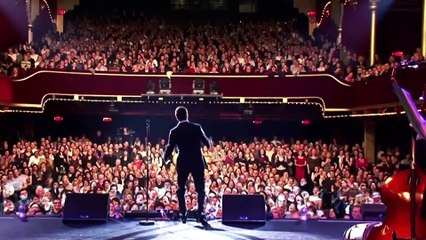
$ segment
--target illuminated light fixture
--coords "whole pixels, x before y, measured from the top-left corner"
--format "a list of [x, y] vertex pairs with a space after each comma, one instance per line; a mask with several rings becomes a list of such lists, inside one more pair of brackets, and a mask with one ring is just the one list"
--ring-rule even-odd
[[58, 15], [65, 15], [66, 11], [65, 9], [58, 9]]
[[310, 11], [307, 13], [309, 17], [311, 17], [316, 16], [316, 12], [314, 11]]
[[52, 14], [50, 7], [50, 6], [46, 0], [42, 0], [44, 4], [44, 5], [41, 6], [42, 10], [43, 9], [46, 7], [48, 11], [49, 16], [52, 23], [55, 23], [55, 19], [54, 21]]
[[323, 8], [319, 23], [317, 23], [317, 27], [320, 27], [323, 22], [323, 19], [324, 21], [326, 17], [327, 19], [330, 15], [331, 3], [333, 2], [329, 1], [328, 1]]
[[301, 121], [302, 125], [310, 125], [312, 123], [311, 120], [303, 120]]
[[21, 221], [25, 222], [27, 220], [27, 216], [26, 212], [27, 208], [25, 204], [24, 203], [20, 203], [22, 204], [19, 204], [18, 211], [19, 211], [18, 213], [18, 217]]
[[110, 117], [103, 117], [103, 119], [102, 119], [104, 123], [108, 123], [112, 122], [112, 118]]
[[345, 0], [344, 3], [344, 5], [350, 5], [355, 6], [359, 3], [358, 2], [357, 0]]
[[197, 78], [193, 80], [193, 94], [203, 94], [205, 93], [204, 88], [205, 90], [205, 81], [203, 79]]
[[219, 94], [219, 90], [218, 85], [216, 81], [212, 81], [210, 84], [210, 94], [215, 95]]
[[254, 120], [251, 122], [255, 125], [259, 125], [263, 123], [262, 120]]
[[160, 94], [170, 94], [171, 92], [171, 79], [167, 78], [161, 78], [159, 81], [159, 90]]
[[305, 221], [309, 220], [308, 219], [308, 209], [305, 207], [303, 207], [300, 211], [300, 220]]
[[61, 116], [55, 116], [54, 119], [55, 122], [59, 122], [63, 121], [63, 117]]
[[151, 80], [149, 80], [146, 85], [146, 90], [147, 88], [146, 94], [154, 94], [155, 92], [155, 83]]
[[397, 52], [392, 52], [392, 56], [401, 57], [403, 57], [404, 53], [401, 51], [395, 51]]

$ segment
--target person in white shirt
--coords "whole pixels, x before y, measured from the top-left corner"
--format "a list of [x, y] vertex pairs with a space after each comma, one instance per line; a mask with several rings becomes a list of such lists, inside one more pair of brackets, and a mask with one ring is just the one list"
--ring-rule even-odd
[[31, 156], [29, 160], [29, 164], [27, 165], [31, 166], [34, 165], [32, 164], [39, 165], [41, 161], [40, 162], [41, 158], [39, 154], [39, 151], [35, 151], [33, 155]]

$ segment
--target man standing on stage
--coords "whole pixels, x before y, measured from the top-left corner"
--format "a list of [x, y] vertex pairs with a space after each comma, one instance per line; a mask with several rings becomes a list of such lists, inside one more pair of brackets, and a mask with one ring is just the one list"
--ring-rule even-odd
[[206, 136], [202, 128], [199, 124], [192, 123], [188, 121], [188, 110], [182, 106], [178, 106], [175, 111], [175, 115], [178, 122], [177, 126], [170, 130], [168, 144], [165, 153], [164, 158], [169, 159], [176, 146], [179, 154], [176, 165], [178, 177], [178, 187], [177, 194], [179, 203], [180, 215], [182, 222], [186, 224], [187, 212], [185, 201], [186, 183], [190, 172], [194, 180], [196, 191], [198, 195], [198, 210], [197, 221], [201, 223], [205, 228], [209, 226], [204, 216], [205, 190], [204, 171], [207, 166], [201, 148], [201, 142], [211, 148], [211, 141]]

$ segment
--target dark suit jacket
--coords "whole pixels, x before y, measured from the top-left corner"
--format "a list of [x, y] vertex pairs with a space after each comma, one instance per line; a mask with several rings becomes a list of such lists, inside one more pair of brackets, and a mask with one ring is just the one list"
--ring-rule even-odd
[[199, 124], [192, 123], [187, 121], [183, 121], [178, 123], [174, 128], [170, 130], [168, 146], [167, 146], [164, 158], [168, 159], [171, 155], [176, 146], [179, 154], [177, 161], [177, 170], [187, 169], [191, 170], [198, 169], [202, 168], [203, 169], [207, 167], [201, 148], [201, 142], [210, 147], [210, 143], [204, 132], [202, 128]]

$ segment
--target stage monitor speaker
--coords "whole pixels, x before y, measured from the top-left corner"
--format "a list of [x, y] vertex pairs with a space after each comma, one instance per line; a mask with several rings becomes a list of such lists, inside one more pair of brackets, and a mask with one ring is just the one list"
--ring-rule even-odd
[[63, 211], [63, 216], [62, 220], [65, 222], [72, 221], [94, 221], [105, 222], [108, 220], [109, 210], [109, 194], [67, 194], [65, 203]]
[[362, 214], [362, 219], [366, 221], [377, 221], [384, 220], [386, 213], [387, 208], [386, 207], [384, 204], [362, 204], [361, 208]]
[[223, 208], [222, 211], [222, 222], [266, 222], [265, 201], [263, 195], [223, 195], [222, 200], [222, 204]]

